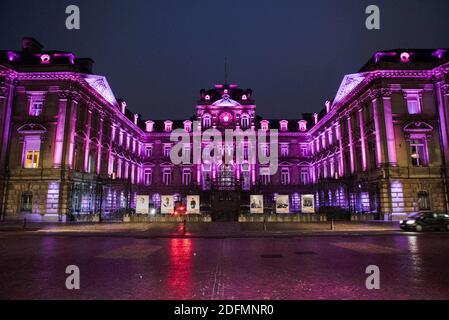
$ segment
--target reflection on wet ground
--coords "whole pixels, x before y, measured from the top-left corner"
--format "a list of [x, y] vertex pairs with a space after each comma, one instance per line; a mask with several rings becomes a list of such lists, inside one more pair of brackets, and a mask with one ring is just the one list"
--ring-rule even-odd
[[[99, 237], [3, 235], [0, 244], [0, 298], [5, 299], [203, 299], [443, 299], [449, 299], [449, 279], [446, 275], [449, 268], [449, 235], [441, 234], [403, 235], [324, 236], [277, 238], [237, 238], [219, 239], [187, 238], [143, 239], [112, 237]], [[65, 288], [65, 268], [69, 265], [78, 265], [81, 273], [81, 290], [71, 292]], [[381, 273], [381, 290], [368, 291], [365, 287], [365, 268], [370, 265], [379, 265]]]

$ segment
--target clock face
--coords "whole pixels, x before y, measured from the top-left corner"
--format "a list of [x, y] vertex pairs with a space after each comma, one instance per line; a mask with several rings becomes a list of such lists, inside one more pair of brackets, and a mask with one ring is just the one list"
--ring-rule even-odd
[[233, 117], [231, 113], [227, 112], [223, 112], [220, 116], [220, 120], [223, 125], [230, 125], [232, 123]]

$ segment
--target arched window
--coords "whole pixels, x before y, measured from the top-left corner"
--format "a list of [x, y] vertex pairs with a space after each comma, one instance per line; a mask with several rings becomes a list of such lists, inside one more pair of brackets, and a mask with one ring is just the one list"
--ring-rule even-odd
[[204, 114], [202, 118], [203, 118], [203, 127], [205, 128], [207, 128], [211, 127], [211, 115], [209, 114]]
[[241, 127], [244, 129], [249, 128], [249, 115], [247, 114], [242, 114], [241, 119]]

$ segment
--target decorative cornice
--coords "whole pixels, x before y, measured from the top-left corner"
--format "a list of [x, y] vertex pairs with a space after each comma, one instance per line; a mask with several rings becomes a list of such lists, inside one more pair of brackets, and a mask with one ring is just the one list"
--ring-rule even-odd
[[389, 89], [383, 88], [379, 89], [373, 89], [369, 91], [369, 95], [372, 101], [380, 98], [387, 98], [391, 97], [392, 93], [393, 92]]

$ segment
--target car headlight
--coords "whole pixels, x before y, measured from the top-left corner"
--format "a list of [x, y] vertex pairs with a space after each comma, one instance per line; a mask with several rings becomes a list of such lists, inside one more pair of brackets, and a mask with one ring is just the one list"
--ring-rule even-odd
[[404, 224], [402, 223], [405, 221], [401, 220], [399, 222], [400, 224]]
[[405, 223], [408, 225], [412, 225], [416, 223], [416, 220], [409, 220]]

